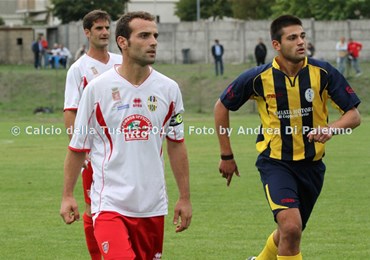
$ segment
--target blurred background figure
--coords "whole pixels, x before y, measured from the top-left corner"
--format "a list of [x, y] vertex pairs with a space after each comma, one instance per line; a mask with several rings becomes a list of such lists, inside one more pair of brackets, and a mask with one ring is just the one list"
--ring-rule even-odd
[[218, 39], [215, 39], [215, 43], [212, 47], [212, 55], [214, 58], [215, 65], [215, 69], [216, 77], [218, 74], [223, 75], [224, 69], [222, 57], [224, 53], [224, 50], [223, 45], [220, 44]]
[[35, 69], [39, 69], [41, 66], [41, 53], [43, 49], [42, 46], [41, 42], [42, 38], [40, 34], [37, 39], [33, 42], [31, 47], [32, 51], [34, 54], [34, 65]]
[[359, 66], [359, 53], [362, 49], [362, 44], [359, 42], [354, 41], [352, 38], [350, 38], [348, 44], [348, 54], [349, 54], [348, 58], [350, 59], [352, 68], [356, 71], [356, 76], [360, 76], [362, 74], [361, 70]]
[[309, 57], [313, 57], [315, 53], [315, 48], [314, 46], [310, 41], [307, 45], [307, 56]]
[[259, 42], [258, 43], [255, 47], [255, 52], [254, 50], [255, 55], [255, 59], [256, 59], [257, 66], [264, 64], [265, 64], [265, 59], [267, 54], [267, 50], [266, 46], [263, 42], [262, 38], [259, 38]]
[[75, 59], [75, 61], [79, 59], [80, 57], [86, 53], [86, 45], [84, 44], [76, 51], [74, 59]]
[[345, 66], [348, 54], [347, 49], [348, 48], [347, 43], [345, 39], [345, 37], [341, 37], [339, 43], [338, 41], [336, 45], [337, 57], [337, 68], [342, 75], [344, 75], [343, 74], [345, 70]]
[[60, 44], [59, 47], [59, 52], [60, 58], [59, 62], [61, 66], [65, 69], [68, 67], [69, 67], [69, 62], [72, 57], [72, 55], [68, 48], [66, 47], [62, 44]]

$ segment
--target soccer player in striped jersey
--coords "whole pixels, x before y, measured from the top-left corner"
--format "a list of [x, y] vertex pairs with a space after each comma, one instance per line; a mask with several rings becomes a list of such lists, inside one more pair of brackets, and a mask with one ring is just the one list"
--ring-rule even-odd
[[[226, 178], [228, 186], [234, 174], [239, 175], [229, 136], [219, 129], [230, 128], [229, 111], [236, 111], [248, 100], [256, 100], [261, 121], [260, 132], [257, 137], [256, 148], [259, 153], [256, 164], [259, 171], [268, 203], [272, 211], [277, 227], [268, 238], [265, 246], [258, 256], [248, 259], [269, 260], [299, 260], [303, 258], [300, 249], [301, 236], [322, 188], [324, 179], [325, 167], [323, 160], [325, 144], [336, 134], [357, 127], [361, 121], [357, 106], [361, 102], [342, 74], [327, 62], [316, 60], [306, 56], [306, 34], [299, 18], [289, 15], [284, 15], [274, 20], [271, 25], [270, 30], [273, 48], [277, 51], [277, 55], [271, 63], [259, 66], [244, 72], [227, 87], [215, 105], [214, 111], [215, 123], [218, 134], [221, 152], [221, 159], [219, 165], [219, 170], [222, 177]], [[329, 99], [335, 104], [341, 114], [337, 120], [329, 122], [327, 104]]]
[[[84, 32], [89, 42], [89, 48], [86, 54], [82, 55], [78, 60], [73, 63], [67, 73], [65, 88], [64, 119], [65, 126], [70, 138], [72, 137], [74, 123], [77, 111], [83, 91], [90, 81], [109, 69], [115, 64], [120, 64], [122, 60], [122, 56], [114, 53], [108, 52], [109, 39], [110, 33], [109, 29], [110, 25], [110, 18], [107, 12], [100, 10], [93, 10], [84, 16], [83, 21], [83, 26]], [[92, 260], [100, 260], [102, 257], [94, 235], [93, 223], [91, 215], [91, 210], [90, 189], [92, 181], [92, 175], [93, 173], [90, 161], [87, 158], [87, 162], [83, 169], [82, 174], [85, 204], [85, 212], [83, 216], [85, 237], [88, 249]]]
[[76, 131], [71, 140], [65, 162], [65, 175], [61, 209], [61, 216], [66, 223], [74, 222], [79, 213], [73, 191], [79, 172], [79, 167], [84, 159], [84, 152], [90, 151], [94, 181], [91, 187], [92, 212], [94, 221], [94, 232], [101, 252], [105, 259], [161, 259], [164, 231], [164, 217], [168, 212], [168, 201], [164, 170], [163, 145], [166, 139], [168, 157], [178, 187], [179, 197], [174, 209], [173, 223], [176, 225], [175, 232], [182, 232], [189, 227], [192, 215], [192, 208], [190, 200], [189, 173], [188, 157], [184, 140], [184, 126], [181, 114], [184, 110], [180, 88], [176, 82], [150, 67], [155, 61], [156, 55], [158, 31], [154, 16], [145, 12], [129, 12], [122, 16], [116, 23], [116, 42], [123, 55], [123, 62], [117, 65], [90, 82], [83, 94], [78, 109], [75, 126]]

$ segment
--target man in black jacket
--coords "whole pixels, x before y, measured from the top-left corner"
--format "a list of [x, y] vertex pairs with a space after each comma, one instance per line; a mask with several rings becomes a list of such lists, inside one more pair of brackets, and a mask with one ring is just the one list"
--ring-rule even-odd
[[224, 50], [223, 45], [220, 44], [218, 38], [217, 40], [216, 38], [215, 43], [212, 47], [212, 54], [214, 58], [215, 64], [215, 68], [216, 76], [220, 73], [222, 76], [224, 71], [224, 70], [222, 57], [224, 52]]

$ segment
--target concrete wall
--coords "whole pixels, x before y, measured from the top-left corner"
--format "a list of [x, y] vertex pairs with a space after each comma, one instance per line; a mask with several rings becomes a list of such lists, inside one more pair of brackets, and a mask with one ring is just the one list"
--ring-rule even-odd
[[[225, 63], [237, 63], [254, 62], [254, 49], [259, 37], [263, 39], [268, 49], [268, 55], [267, 60], [271, 60], [276, 54], [272, 48], [270, 42], [269, 28], [271, 21], [261, 20], [257, 21], [208, 21], [173, 23], [158, 23], [159, 31], [157, 61], [161, 63], [184, 63], [183, 50], [189, 49], [190, 63], [212, 63], [211, 48], [215, 39], [219, 39], [220, 43], [224, 45], [225, 52], [224, 59]], [[312, 19], [303, 19], [303, 25], [307, 35], [307, 40], [315, 44], [317, 58], [334, 61], [336, 57], [335, 45], [341, 36], [350, 37], [363, 43], [363, 49], [360, 54], [362, 60], [370, 61], [370, 20], [324, 21], [316, 21]], [[74, 54], [82, 44], [87, 44], [81, 21], [50, 28], [45, 28], [50, 47], [55, 42], [64, 44]], [[19, 46], [15, 46], [16, 38], [21, 36], [19, 29], [13, 28], [16, 32], [0, 38], [0, 52], [0, 63], [18, 63], [20, 58], [19, 53]], [[32, 41], [27, 39], [24, 43], [23, 57], [24, 61], [32, 64], [33, 57], [29, 47]], [[118, 53], [118, 49], [115, 42], [115, 21], [111, 25], [111, 39], [109, 47], [110, 51]], [[41, 28], [33, 28], [38, 32]], [[4, 28], [0, 33], [4, 33]]]
[[[241, 63], [254, 61], [254, 48], [257, 43], [258, 38], [262, 37], [268, 49], [268, 60], [273, 58], [276, 54], [271, 45], [269, 29], [271, 21], [232, 21], [230, 22], [218, 21], [213, 22], [205, 21], [195, 22], [173, 24], [159, 24], [159, 41], [157, 61], [166, 63], [173, 62], [178, 63], [183, 61], [181, 49], [190, 49], [190, 57], [192, 62], [212, 62], [212, 58], [210, 49], [214, 42], [214, 39], [219, 39], [220, 43], [224, 45], [225, 53], [224, 60], [228, 63]], [[370, 20], [361, 20], [325, 22], [307, 19], [302, 22], [307, 35], [307, 40], [313, 43], [316, 48], [316, 58], [334, 61], [336, 57], [335, 45], [341, 36], [351, 37], [363, 44], [363, 49], [360, 54], [361, 60], [370, 60]]]

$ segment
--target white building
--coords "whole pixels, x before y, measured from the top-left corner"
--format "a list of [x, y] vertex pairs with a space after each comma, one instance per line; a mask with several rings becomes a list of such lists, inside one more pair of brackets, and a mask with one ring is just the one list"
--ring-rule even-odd
[[54, 18], [51, 11], [51, 0], [0, 0], [0, 17], [2, 17], [6, 25], [11, 26], [15, 26], [31, 24], [48, 25], [57, 25], [60, 23], [58, 19]]
[[127, 11], [146, 11], [156, 16], [157, 18], [157, 22], [164, 23], [176, 23], [180, 22], [180, 19], [174, 14], [175, 12], [175, 6], [178, 1], [179, 3], [179, 0], [131, 0], [127, 5]]

